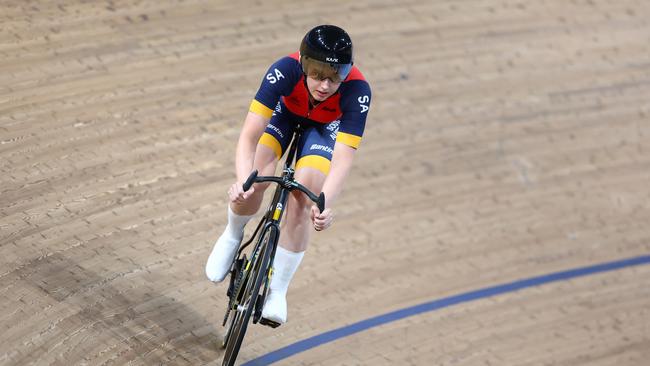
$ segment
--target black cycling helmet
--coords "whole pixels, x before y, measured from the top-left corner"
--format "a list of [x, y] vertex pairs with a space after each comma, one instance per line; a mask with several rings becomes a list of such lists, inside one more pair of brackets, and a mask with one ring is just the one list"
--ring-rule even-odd
[[349, 36], [342, 28], [332, 25], [319, 25], [308, 32], [302, 40], [300, 48], [300, 61], [305, 75], [313, 74], [312, 69], [317, 70], [315, 75], [321, 78], [328, 77], [337, 82], [344, 80], [348, 75], [352, 68], [353, 62], [353, 51], [352, 42]]

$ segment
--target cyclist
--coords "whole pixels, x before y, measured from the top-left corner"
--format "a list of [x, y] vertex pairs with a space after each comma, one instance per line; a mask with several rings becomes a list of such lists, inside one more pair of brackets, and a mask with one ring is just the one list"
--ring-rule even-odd
[[289, 145], [294, 127], [298, 121], [306, 128], [298, 147], [295, 178], [315, 194], [325, 193], [326, 208], [322, 213], [302, 192], [294, 191], [289, 197], [273, 267], [273, 274], [269, 287], [270, 291], [263, 308], [262, 317], [281, 324], [287, 321], [286, 293], [290, 282], [302, 259], [308, 244], [312, 225], [317, 232], [326, 229], [332, 224], [334, 217], [332, 207], [339, 195], [352, 164], [353, 158], [362, 138], [371, 98], [370, 88], [364, 77], [353, 63], [353, 47], [349, 35], [342, 29], [333, 25], [320, 25], [310, 30], [302, 40], [299, 51], [276, 61], [268, 70], [251, 104], [238, 140], [236, 151], [236, 181], [229, 189], [228, 225], [215, 244], [206, 264], [206, 275], [211, 281], [220, 282], [225, 278], [243, 237], [244, 227], [260, 207], [268, 183], [255, 184], [249, 191], [244, 192], [242, 185], [253, 169], [257, 169], [260, 175], [274, 175], [278, 162]]

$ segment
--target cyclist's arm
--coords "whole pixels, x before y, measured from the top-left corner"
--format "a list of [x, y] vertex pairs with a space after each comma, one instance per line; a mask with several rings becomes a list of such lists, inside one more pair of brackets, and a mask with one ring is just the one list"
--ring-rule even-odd
[[260, 115], [249, 111], [245, 119], [243, 128], [242, 128], [237, 145], [235, 158], [237, 181], [243, 183], [248, 177], [253, 169], [253, 165], [257, 144], [265, 129], [270, 119]]
[[355, 80], [347, 84], [345, 89], [341, 91], [343, 115], [341, 119], [332, 157], [329, 173], [322, 188], [325, 195], [325, 202], [327, 207], [332, 207], [332, 203], [337, 199], [342, 190], [344, 182], [351, 168], [353, 159], [357, 148], [359, 147], [365, 126], [366, 117], [369, 109], [371, 92], [368, 83], [364, 80]]
[[297, 60], [290, 57], [284, 57], [272, 64], [263, 78], [259, 88], [251, 105], [238, 141], [236, 153], [236, 167], [237, 181], [242, 184], [248, 177], [253, 169], [254, 156], [258, 142], [272, 116], [273, 110], [276, 106], [282, 95], [288, 95], [301, 76], [301, 69]]
[[351, 168], [356, 149], [341, 142], [336, 141], [335, 145], [329, 173], [324, 183], [322, 190], [325, 196], [326, 207], [332, 207], [332, 205], [338, 197], [342, 190], [344, 182]]

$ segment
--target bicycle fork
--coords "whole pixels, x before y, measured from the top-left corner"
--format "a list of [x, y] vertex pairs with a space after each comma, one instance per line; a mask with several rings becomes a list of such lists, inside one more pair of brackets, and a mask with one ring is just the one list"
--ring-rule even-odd
[[[271, 215], [271, 211], [269, 211], [269, 224], [274, 227], [269, 230], [274, 230], [274, 235], [270, 239], [268, 244], [271, 251], [269, 264], [266, 277], [264, 283], [263, 291], [257, 302], [253, 318], [253, 323], [259, 323], [274, 328], [280, 326], [281, 324], [271, 320], [262, 317], [262, 312], [265, 301], [269, 291], [270, 285], [273, 275], [273, 263], [277, 249], [280, 233], [279, 223], [283, 215], [290, 190], [278, 188], [279, 197]], [[293, 176], [293, 171], [289, 171], [290, 180]]]

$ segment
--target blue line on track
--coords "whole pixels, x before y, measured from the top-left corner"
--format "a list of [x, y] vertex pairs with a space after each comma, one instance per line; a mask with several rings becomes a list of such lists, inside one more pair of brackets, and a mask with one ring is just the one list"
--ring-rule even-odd
[[650, 255], [636, 257], [558, 272], [485, 288], [435, 300], [381, 315], [370, 318], [320, 334], [294, 343], [244, 363], [242, 366], [252, 366], [267, 365], [290, 357], [294, 355], [319, 346], [351, 335], [375, 327], [409, 317], [458, 304], [516, 291], [526, 288], [569, 279], [650, 263]]

